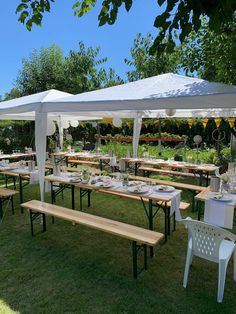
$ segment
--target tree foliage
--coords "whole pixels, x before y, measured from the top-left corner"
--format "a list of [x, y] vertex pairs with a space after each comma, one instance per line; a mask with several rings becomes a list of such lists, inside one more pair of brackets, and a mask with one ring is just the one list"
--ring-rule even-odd
[[154, 55], [150, 55], [149, 52], [151, 46], [153, 42], [153, 38], [151, 34], [147, 34], [144, 38], [139, 32], [134, 41], [133, 46], [130, 51], [131, 55], [131, 59], [125, 59], [125, 63], [133, 68], [133, 70], [127, 72], [128, 80], [133, 81], [165, 73], [170, 72], [176, 72], [178, 65], [178, 54], [177, 50], [169, 54], [165, 52], [159, 53], [155, 53]]
[[31, 53], [29, 58], [23, 58], [22, 70], [20, 71], [16, 81], [16, 88], [20, 93], [20, 95], [27, 95], [51, 89], [57, 89], [75, 94], [122, 83], [121, 77], [116, 76], [114, 70], [106, 70], [103, 68], [98, 68], [106, 62], [106, 58], [99, 59], [98, 56], [101, 48], [86, 48], [83, 42], [79, 42], [79, 51], [70, 51], [68, 56], [64, 57], [63, 53], [60, 47], [52, 45], [48, 48], [43, 48], [39, 51], [35, 50]]
[[[210, 30], [218, 32], [225, 23], [231, 21], [236, 10], [236, 1], [232, 0], [174, 0], [157, 0], [157, 5], [161, 6], [165, 6], [164, 12], [155, 18], [154, 25], [158, 30], [158, 34], [152, 46], [151, 51], [152, 53], [157, 50], [159, 52], [167, 49], [167, 51], [172, 51], [175, 45], [174, 38], [174, 32], [177, 31], [181, 43], [193, 30], [197, 32], [201, 26], [201, 16], [208, 17]], [[19, 4], [15, 12], [19, 14], [18, 20], [26, 25], [27, 29], [31, 30], [33, 24], [41, 25], [44, 12], [50, 12], [51, 4], [56, 0], [19, 0]], [[119, 13], [119, 9], [124, 6], [127, 12], [131, 9], [134, 2], [133, 0], [102, 0], [100, 12], [98, 17], [100, 26], [107, 24], [114, 24], [117, 19]], [[75, 16], [81, 17], [92, 9], [98, 2], [97, 0], [84, 0], [80, 1], [75, 1], [73, 7]], [[168, 41], [163, 40], [167, 37]]]
[[222, 82], [228, 84], [236, 84], [236, 20], [225, 25], [220, 34], [211, 31], [207, 21], [203, 20], [202, 26], [197, 33], [195, 32], [191, 32], [184, 42], [181, 48], [181, 54], [180, 61], [187, 75], [197, 72], [198, 76], [206, 80]]

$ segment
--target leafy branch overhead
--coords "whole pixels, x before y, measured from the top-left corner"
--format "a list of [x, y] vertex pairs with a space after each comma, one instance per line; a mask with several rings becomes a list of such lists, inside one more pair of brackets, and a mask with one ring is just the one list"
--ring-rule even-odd
[[[178, 37], [181, 42], [189, 35], [191, 31], [198, 31], [201, 25], [201, 17], [203, 16], [208, 17], [210, 30], [217, 32], [221, 30], [222, 26], [226, 23], [231, 21], [236, 10], [236, 1], [230, 0], [157, 0], [157, 5], [166, 7], [165, 8], [164, 12], [155, 18], [154, 25], [158, 30], [157, 36], [151, 48], [151, 52], [161, 52], [165, 50], [172, 51], [175, 45], [175, 34], [178, 34]], [[120, 8], [124, 6], [127, 12], [131, 9], [134, 1], [132, 0], [103, 0], [101, 5], [97, 0], [84, 0], [80, 1], [76, 1], [73, 6], [74, 14], [79, 17], [81, 17], [91, 11], [96, 4], [101, 6], [100, 12], [98, 16], [99, 26], [106, 24], [113, 24], [116, 22]], [[50, 12], [51, 4], [56, 0], [19, 0], [20, 2], [15, 12], [20, 15], [19, 16], [18, 20], [26, 25], [28, 30], [32, 29], [33, 24], [41, 26], [42, 19], [45, 12]], [[168, 38], [168, 40], [163, 39]]]

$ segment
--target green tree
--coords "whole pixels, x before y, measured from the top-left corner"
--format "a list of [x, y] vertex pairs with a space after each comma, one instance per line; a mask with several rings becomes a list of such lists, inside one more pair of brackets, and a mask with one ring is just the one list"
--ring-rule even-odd
[[52, 44], [49, 48], [42, 48], [39, 52], [35, 49], [30, 55], [28, 59], [24, 58], [22, 61], [22, 69], [19, 74], [16, 80], [16, 87], [20, 90], [22, 95], [27, 95], [55, 88], [56, 89], [62, 85], [63, 75], [64, 57], [61, 48]]
[[63, 75], [64, 79], [63, 82], [64, 90], [73, 93], [79, 93], [93, 90], [113, 85], [117, 85], [123, 83], [122, 79], [118, 76], [116, 76], [114, 70], [110, 69], [111, 70], [107, 71], [103, 68], [98, 69], [101, 65], [106, 64], [107, 58], [97, 59], [100, 52], [100, 48], [98, 47], [94, 49], [90, 46], [87, 50], [82, 41], [79, 44], [79, 52], [71, 51], [69, 52], [69, 56], [65, 58], [64, 71]]
[[165, 73], [170, 72], [176, 72], [178, 65], [178, 50], [174, 51], [173, 53], [169, 54], [165, 52], [160, 53], [156, 53], [153, 55], [148, 54], [153, 42], [153, 38], [150, 33], [143, 37], [139, 32], [134, 40], [134, 44], [130, 51], [131, 53], [131, 59], [125, 59], [126, 64], [133, 68], [133, 70], [127, 72], [128, 80], [133, 81]]
[[[174, 30], [178, 31], [180, 41], [183, 41], [188, 34], [193, 30], [198, 31], [201, 25], [201, 16], [205, 16], [209, 18], [209, 26], [211, 30], [220, 31], [221, 26], [226, 22], [231, 21], [235, 11], [236, 11], [236, 1], [232, 0], [181, 0], [157, 0], [157, 6], [165, 6], [164, 12], [155, 18], [154, 25], [158, 30], [158, 34], [152, 46], [151, 52], [153, 52], [158, 48], [159, 52], [167, 48], [167, 50], [173, 50], [175, 44], [173, 36]], [[26, 24], [27, 29], [31, 30], [33, 24], [41, 25], [44, 12], [50, 12], [51, 4], [56, 0], [19, 0], [19, 4], [15, 11], [19, 14], [19, 21]], [[123, 5], [127, 11], [131, 10], [134, 0], [104, 0], [101, 5], [101, 9], [98, 17], [100, 26], [107, 24], [114, 24], [117, 18], [120, 9]], [[97, 0], [83, 0], [81, 1], [75, 1], [73, 6], [74, 14], [80, 17], [82, 16], [92, 9], [98, 2]], [[163, 39], [168, 38], [167, 42]]]
[[187, 75], [197, 72], [198, 76], [206, 80], [222, 82], [228, 84], [236, 84], [236, 20], [227, 24], [222, 28], [222, 32], [219, 34], [210, 30], [209, 23], [205, 20], [203, 20], [202, 26], [197, 33], [195, 32], [191, 32], [184, 42], [181, 49], [181, 64]]
[[79, 42], [79, 51], [70, 51], [68, 56], [64, 57], [63, 53], [60, 47], [53, 45], [48, 48], [42, 48], [39, 52], [35, 50], [31, 53], [29, 58], [24, 58], [23, 61], [22, 68], [16, 80], [16, 89], [20, 92], [20, 96], [27, 95], [51, 89], [57, 89], [75, 94], [108, 86], [119, 84], [123, 82], [121, 78], [115, 75], [114, 70], [106, 70], [100, 67], [108, 60], [105, 58], [99, 60], [98, 56], [101, 48], [95, 48], [90, 47], [86, 49], [83, 42]]

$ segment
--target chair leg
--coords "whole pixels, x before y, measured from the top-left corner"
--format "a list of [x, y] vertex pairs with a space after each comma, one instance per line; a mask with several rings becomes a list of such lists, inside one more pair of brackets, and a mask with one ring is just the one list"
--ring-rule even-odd
[[219, 262], [219, 266], [218, 283], [218, 291], [217, 302], [220, 303], [222, 302], [224, 293], [225, 281], [227, 265], [227, 261], [223, 260], [220, 260]]
[[193, 256], [192, 251], [189, 247], [188, 250], [186, 260], [184, 275], [183, 286], [185, 288], [187, 287], [188, 277], [190, 265], [191, 265]]

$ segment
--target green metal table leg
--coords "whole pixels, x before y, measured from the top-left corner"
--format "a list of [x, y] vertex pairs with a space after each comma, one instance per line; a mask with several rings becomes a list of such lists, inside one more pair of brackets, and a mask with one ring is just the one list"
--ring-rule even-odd
[[[22, 178], [23, 177], [19, 176], [19, 185], [20, 199], [20, 203], [23, 203], [23, 189]], [[21, 207], [21, 213], [25, 212], [24, 211], [23, 207]]]
[[[148, 208], [149, 208], [148, 216], [149, 226], [149, 230], [153, 230], [153, 204], [151, 199], [149, 199], [149, 204]], [[150, 256], [152, 257], [154, 256], [154, 252], [153, 247], [150, 247]]]
[[75, 195], [74, 197], [75, 188], [73, 184], [71, 187], [71, 195], [72, 205], [72, 209], [75, 209]]

